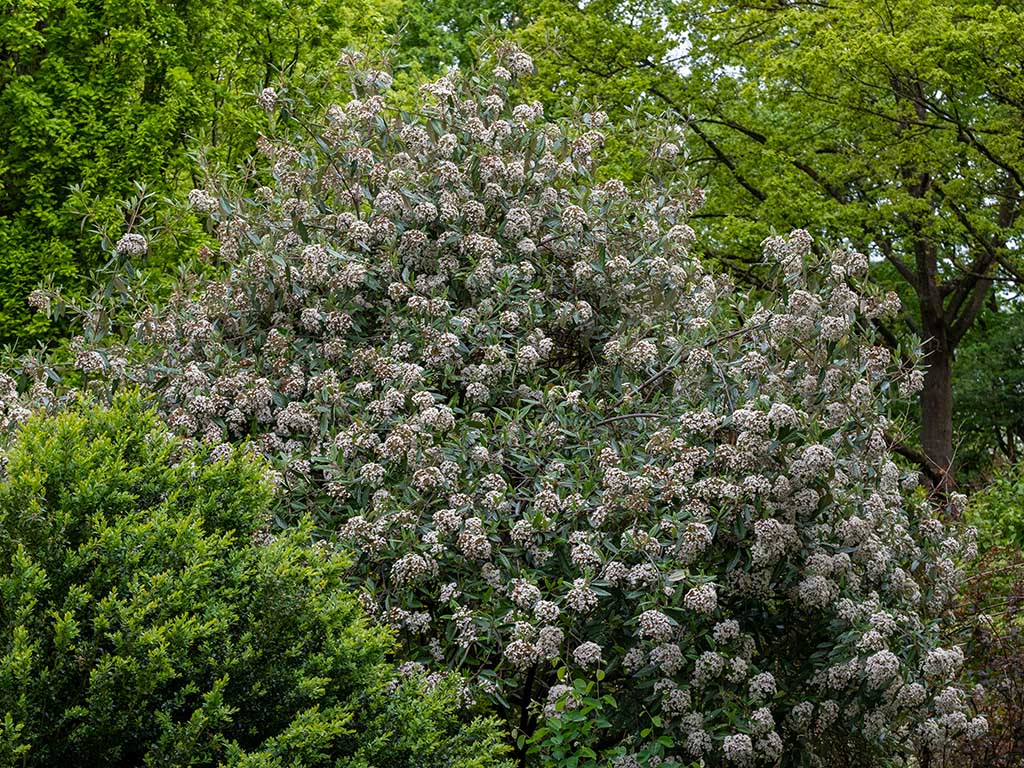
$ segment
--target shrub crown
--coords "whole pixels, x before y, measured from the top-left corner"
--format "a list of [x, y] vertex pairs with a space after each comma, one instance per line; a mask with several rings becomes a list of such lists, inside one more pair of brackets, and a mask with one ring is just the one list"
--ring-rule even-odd
[[688, 221], [703, 197], [670, 175], [681, 141], [669, 122], [647, 139], [664, 175], [633, 188], [593, 176], [604, 115], [546, 122], [538, 104], [515, 103], [513, 82], [531, 69], [528, 56], [506, 48], [488, 78], [452, 73], [423, 87], [419, 102], [403, 112], [387, 100], [389, 76], [357, 67], [352, 74], [355, 98], [318, 115], [281, 92], [261, 95], [274, 129], [259, 145], [267, 161], [265, 185], [224, 199], [211, 213], [219, 230], [224, 279], [187, 284], [167, 307], [145, 309], [128, 345], [80, 343], [79, 368], [101, 381], [141, 381], [156, 392], [175, 429], [215, 445], [249, 438], [281, 466], [282, 515], [314, 509], [327, 538], [354, 554], [351, 576], [368, 611], [400, 633], [406, 655], [431, 669], [457, 669], [523, 732], [580, 704], [575, 692], [593, 684], [618, 702], [591, 747], [627, 762], [654, 756], [745, 765], [824, 755], [836, 745], [899, 755], [983, 729], [956, 683], [961, 654], [943, 645], [940, 618], [973, 544], [950, 533], [928, 504], [907, 497], [917, 478], [903, 475], [891, 457], [890, 399], [921, 387], [920, 370], [900, 368], [872, 339], [871, 320], [896, 310], [895, 297], [866, 294], [864, 255], [818, 247], [804, 230], [765, 241], [762, 265], [772, 290], [758, 296], [737, 296], [728, 278], [702, 266]]

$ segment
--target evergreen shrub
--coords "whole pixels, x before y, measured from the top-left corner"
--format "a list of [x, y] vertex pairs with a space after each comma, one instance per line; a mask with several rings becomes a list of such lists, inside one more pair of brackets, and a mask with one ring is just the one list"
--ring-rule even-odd
[[311, 545], [309, 526], [269, 533], [271, 488], [261, 464], [239, 451], [194, 450], [171, 434], [140, 397], [119, 395], [110, 410], [81, 405], [54, 417], [35, 416], [15, 433], [5, 451], [0, 501], [0, 766], [175, 766], [344, 766], [352, 768], [489, 768], [501, 765], [501, 738], [494, 723], [480, 719], [464, 726], [458, 716], [465, 705], [454, 679], [430, 679], [396, 668], [386, 660], [395, 643], [386, 631], [371, 627], [345, 584], [347, 560], [329, 548]]

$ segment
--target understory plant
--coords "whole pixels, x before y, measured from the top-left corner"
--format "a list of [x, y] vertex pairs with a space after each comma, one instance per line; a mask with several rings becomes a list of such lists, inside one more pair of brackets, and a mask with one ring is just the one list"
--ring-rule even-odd
[[972, 495], [965, 516], [967, 521], [977, 525], [980, 554], [967, 571], [955, 609], [958, 627], [964, 637], [969, 672], [979, 683], [976, 697], [978, 709], [990, 719], [990, 728], [985, 738], [972, 741], [950, 755], [947, 764], [951, 766], [990, 766], [1000, 768], [1021, 765], [1024, 760], [1024, 553], [1024, 477], [1021, 464], [1003, 468], [987, 486]]
[[427, 679], [395, 668], [385, 660], [394, 643], [387, 632], [369, 625], [355, 598], [345, 588], [346, 561], [331, 548], [313, 545], [308, 526], [269, 531], [271, 489], [261, 463], [239, 451], [194, 449], [172, 435], [139, 396], [118, 396], [110, 410], [84, 404], [53, 417], [36, 416], [4, 441], [0, 502], [0, 766], [192, 766], [378, 768], [499, 768], [504, 749], [494, 723], [479, 719], [466, 726], [458, 716], [464, 705], [453, 683]]
[[1024, 549], [1024, 462], [999, 469], [986, 486], [973, 495], [967, 511], [967, 519], [979, 529], [979, 542], [984, 547], [1005, 547], [1018, 550]]
[[1010, 768], [1024, 763], [1024, 557], [1017, 546], [988, 546], [966, 574], [956, 608], [957, 624], [964, 639], [968, 674], [978, 682], [974, 695], [976, 708], [990, 721], [990, 728], [983, 738], [969, 741], [946, 753], [944, 762], [935, 764], [952, 768]]
[[[704, 196], [675, 175], [685, 130], [669, 119], [648, 123], [651, 177], [635, 185], [594, 177], [606, 117], [597, 111], [553, 123], [537, 103], [516, 103], [514, 84], [533, 67], [522, 50], [499, 48], [487, 74], [450, 73], [424, 86], [416, 104], [401, 110], [388, 99], [389, 74], [353, 61], [351, 101], [316, 110], [295, 94], [265, 90], [259, 98], [270, 119], [258, 146], [265, 160], [263, 181], [240, 190], [195, 189], [188, 199], [217, 226], [222, 278], [186, 281], [166, 305], [141, 307], [131, 328], [109, 329], [98, 307], [87, 307], [75, 365], [97, 395], [131, 382], [153, 392], [173, 429], [219, 450], [247, 439], [280, 469], [279, 522], [314, 515], [323, 541], [354, 554], [347, 576], [369, 614], [398, 633], [408, 668], [460, 675], [470, 694], [496, 705], [511, 730], [520, 763], [560, 764], [567, 733], [575, 751], [597, 765], [812, 765], [845, 755], [882, 764], [936, 751], [985, 729], [958, 680], [964, 655], [943, 639], [946, 610], [974, 541], [947, 528], [937, 504], [909, 493], [919, 480], [893, 461], [895, 401], [920, 389], [923, 375], [874, 343], [871, 324], [899, 308], [896, 298], [867, 290], [865, 255], [817, 243], [802, 229], [764, 241], [765, 293], [746, 295], [701, 262], [690, 219]], [[45, 363], [28, 359], [20, 374], [38, 398], [50, 398]], [[129, 233], [122, 247], [144, 249], [143, 234]]]

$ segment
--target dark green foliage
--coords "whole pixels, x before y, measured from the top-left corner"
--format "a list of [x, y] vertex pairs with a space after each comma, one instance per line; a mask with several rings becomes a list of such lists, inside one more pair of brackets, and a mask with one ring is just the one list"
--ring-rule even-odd
[[206, 450], [191, 452], [173, 438], [138, 398], [119, 397], [110, 411], [87, 407], [52, 418], [35, 417], [16, 436], [7, 454], [6, 475], [0, 486], [0, 765], [47, 766], [417, 766], [492, 766], [498, 763], [497, 735], [487, 721], [462, 728], [455, 716], [455, 690], [442, 684], [429, 694], [415, 677], [390, 691], [396, 672], [385, 660], [392, 638], [366, 624], [356, 601], [341, 588], [346, 561], [331, 550], [310, 545], [309, 529], [300, 528], [271, 538], [264, 531], [271, 492], [260, 465], [238, 452], [216, 462]]
[[[75, 287], [104, 259], [98, 238], [81, 228], [81, 211], [91, 208], [97, 225], [122, 231], [126, 225], [113, 203], [129, 194], [134, 182], [143, 182], [161, 192], [180, 191], [196, 184], [196, 168], [184, 152], [192, 140], [229, 167], [250, 152], [256, 131], [246, 111], [257, 93], [282, 71], [293, 73], [304, 68], [326, 68], [348, 43], [364, 43], [393, 16], [397, 3], [365, 0], [283, 0], [279, 2], [201, 2], [43, 0], [31, 3], [5, 3], [0, 24], [0, 254], [0, 341], [26, 343], [55, 334], [44, 316], [32, 314], [25, 296], [47, 275]], [[176, 253], [154, 254], [158, 262], [175, 259]]]
[[1014, 302], [1006, 302], [1011, 308], [984, 312], [959, 349], [955, 365], [954, 391], [961, 441], [958, 448], [959, 459], [967, 470], [973, 470], [973, 486], [985, 481], [984, 472], [1002, 461], [1014, 463], [1020, 460], [1024, 446], [1024, 310], [1014, 307]]

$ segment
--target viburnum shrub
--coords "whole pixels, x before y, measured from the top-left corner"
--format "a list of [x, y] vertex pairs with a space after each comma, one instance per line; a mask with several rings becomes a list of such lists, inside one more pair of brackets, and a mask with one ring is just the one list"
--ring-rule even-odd
[[504, 748], [492, 722], [462, 723], [456, 681], [442, 684], [398, 670], [385, 660], [394, 642], [382, 628], [369, 626], [354, 596], [345, 589], [345, 560], [330, 548], [312, 544], [308, 525], [275, 534], [269, 532], [271, 488], [259, 463], [237, 451], [193, 449], [174, 437], [139, 397], [119, 395], [110, 410], [84, 405], [52, 417], [36, 417], [4, 441], [0, 506], [0, 765], [30, 768], [57, 766], [152, 766], [380, 768], [499, 768]]
[[[895, 297], [866, 294], [865, 255], [815, 246], [804, 230], [765, 241], [763, 266], [773, 290], [760, 297], [738, 294], [729, 279], [702, 266], [688, 221], [703, 195], [671, 176], [680, 145], [671, 124], [648, 138], [656, 177], [637, 187], [595, 177], [603, 115], [547, 122], [538, 104], [514, 103], [514, 82], [532, 69], [528, 55], [506, 47], [488, 75], [449, 74], [426, 85], [407, 111], [389, 103], [387, 74], [355, 67], [350, 102], [314, 112], [288, 95], [264, 91], [260, 100], [272, 116], [261, 144], [265, 184], [238, 194], [196, 189], [190, 202], [217, 222], [223, 279], [187, 282], [167, 306], [147, 308], [121, 342], [93, 317], [78, 344], [78, 368], [99, 386], [134, 381], [154, 390], [174, 429], [214, 445], [250, 439], [281, 468], [281, 519], [313, 509], [327, 540], [354, 555], [350, 576], [371, 615], [399, 632], [408, 663], [461, 674], [470, 690], [495, 702], [516, 734], [519, 756], [564, 754], [564, 733], [599, 765], [804, 764], [839, 753], [894, 760], [985, 729], [957, 682], [963, 653], [944, 644], [942, 616], [973, 542], [953, 535], [931, 504], [908, 498], [917, 476], [902, 473], [891, 457], [890, 401], [920, 387], [922, 374], [872, 342], [871, 321], [896, 310]], [[557, 727], [554, 722], [579, 705], [582, 690], [598, 720]]]

